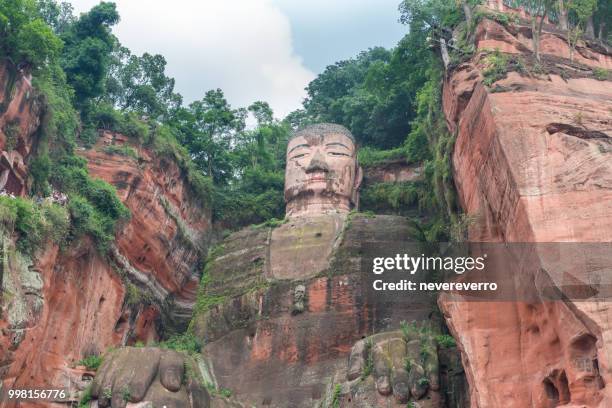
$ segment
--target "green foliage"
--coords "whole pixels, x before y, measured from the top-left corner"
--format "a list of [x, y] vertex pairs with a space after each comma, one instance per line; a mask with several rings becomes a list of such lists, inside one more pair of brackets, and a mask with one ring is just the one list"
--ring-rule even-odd
[[379, 47], [360, 53], [356, 58], [338, 62], [328, 68], [307, 86], [308, 97], [303, 104], [311, 122], [330, 122], [342, 124], [349, 128], [361, 144], [387, 149], [400, 145], [409, 131], [414, 112], [412, 108], [416, 91], [423, 84], [422, 65], [424, 61], [423, 53], [429, 52], [420, 46], [414, 46], [425, 41], [425, 33], [411, 29], [411, 33], [402, 39], [396, 48], [390, 51]]
[[105, 98], [110, 104], [119, 108], [123, 111], [135, 112], [154, 118], [165, 119], [181, 105], [182, 97], [174, 92], [175, 80], [165, 75], [166, 59], [160, 55], [153, 55], [146, 53], [140, 57], [133, 55], [126, 47], [117, 47], [113, 55], [110, 67], [110, 73], [106, 80], [106, 91]]
[[594, 14], [593, 19], [594, 21], [598, 39], [603, 42], [612, 43], [612, 24], [609, 22], [612, 21], [612, 0], [599, 0], [597, 4], [597, 8]]
[[226, 184], [230, 179], [232, 175], [231, 157], [227, 154], [231, 149], [233, 141], [236, 137], [238, 132], [243, 130], [245, 126], [246, 111], [242, 109], [232, 109], [221, 90], [209, 90], [202, 99], [192, 103], [186, 108], [180, 108], [175, 117], [173, 125], [178, 131], [177, 135], [180, 143], [187, 148], [196, 165], [206, 176], [211, 177], [216, 184]]
[[88, 110], [85, 118], [85, 122], [94, 129], [103, 129], [120, 133], [130, 137], [143, 144], [150, 142], [150, 131], [148, 123], [144, 120], [138, 117], [138, 114], [134, 112], [121, 112], [108, 103], [102, 102], [100, 103], [91, 103]]
[[55, 0], [37, 0], [36, 3], [38, 11], [40, 16], [45, 22], [57, 35], [63, 32], [74, 22], [75, 18], [73, 14], [73, 7], [70, 3], [66, 2], [57, 3]]
[[110, 28], [120, 20], [114, 3], [106, 2], [101, 2], [88, 12], [83, 14], [62, 33], [61, 37], [65, 44], [64, 51], [61, 57], [61, 64], [69, 83], [75, 91], [75, 102], [82, 110], [90, 99], [100, 96], [104, 91], [104, 84], [111, 60], [110, 55], [116, 42]]
[[130, 400], [131, 396], [131, 391], [129, 387], [130, 386], [124, 385], [121, 390], [121, 395], [122, 399], [124, 402], [128, 402]]
[[71, 100], [73, 96], [73, 92], [66, 82], [65, 74], [58, 65], [54, 64], [33, 78], [33, 86], [41, 96], [45, 110], [42, 127], [42, 141], [50, 144], [54, 149], [49, 153], [55, 153], [59, 156], [65, 154], [71, 154], [75, 144], [75, 137], [79, 125], [78, 116], [72, 104]]
[[221, 397], [230, 398], [232, 395], [232, 391], [226, 388], [221, 388], [219, 391], [219, 395], [223, 396]]
[[362, 210], [368, 210], [380, 213], [386, 213], [405, 214], [417, 206], [422, 209], [429, 204], [431, 190], [427, 184], [422, 182], [384, 182], [367, 186], [361, 191], [360, 200]]
[[77, 362], [77, 365], [85, 366], [88, 370], [96, 370], [99, 368], [103, 361], [103, 357], [99, 355], [90, 355], [86, 357]]
[[488, 9], [480, 9], [476, 11], [475, 16], [475, 22], [478, 22], [484, 18], [488, 18], [489, 19], [497, 22], [507, 27], [511, 25], [519, 23], [519, 17], [516, 13], [498, 12], [492, 11]]
[[402, 332], [403, 336], [406, 341], [408, 341], [414, 338], [414, 336], [418, 335], [420, 331], [415, 321], [409, 323], [405, 321], [401, 321], [400, 324], [400, 328]]
[[364, 146], [358, 152], [358, 161], [361, 166], [365, 168], [372, 167], [390, 162], [399, 161], [405, 158], [405, 151], [402, 147], [386, 150], [377, 149], [369, 146]]
[[77, 194], [73, 194], [69, 196], [69, 208], [73, 224], [73, 234], [75, 238], [85, 235], [89, 235], [93, 237], [101, 252], [105, 252], [108, 248], [108, 246], [114, 237], [115, 219], [101, 212], [85, 198]]
[[417, 380], [417, 384], [422, 387], [425, 387], [429, 385], [429, 379], [425, 377], [422, 377]]
[[164, 341], [159, 343], [159, 347], [187, 353], [191, 355], [195, 355], [200, 353], [202, 346], [200, 342], [197, 338], [191, 331], [187, 331], [186, 333], [175, 335]]
[[508, 71], [509, 63], [510, 59], [507, 55], [500, 52], [498, 48], [492, 53], [486, 57], [485, 62], [487, 66], [483, 71], [484, 79], [483, 83], [490, 87], [494, 83], [504, 78]]
[[596, 68], [593, 70], [593, 74], [596, 79], [600, 81], [604, 81], [609, 80], [612, 76], [610, 73], [610, 71], [604, 68]]
[[88, 172], [85, 160], [76, 156], [74, 151], [76, 136], [79, 125], [78, 116], [72, 104], [73, 93], [67, 84], [65, 74], [57, 64], [51, 64], [34, 76], [33, 85], [41, 96], [45, 110], [41, 128], [41, 140], [38, 153], [31, 161], [33, 192], [40, 195], [49, 194], [50, 186], [69, 195], [68, 209], [72, 219], [71, 238], [77, 238], [85, 234], [91, 234], [101, 250], [106, 250], [109, 242], [113, 239], [115, 226], [118, 221], [129, 217], [129, 212], [117, 197], [115, 189], [107, 183], [91, 178]]
[[214, 295], [206, 294], [204, 290], [200, 290], [197, 298], [195, 310], [200, 314], [205, 312], [209, 310], [215, 306], [224, 303], [228, 298], [224, 295]]
[[272, 111], [266, 103], [256, 102], [248, 108], [257, 118], [259, 125], [253, 130], [244, 130], [244, 111], [231, 108], [220, 91], [209, 92], [203, 100], [179, 111], [177, 121], [173, 124], [177, 137], [187, 148], [195, 170], [212, 180], [214, 185], [212, 194], [214, 206], [213, 217], [227, 228], [234, 229], [249, 224], [260, 223], [273, 218], [284, 219], [284, 174], [285, 152], [290, 130], [288, 123], [275, 121], [272, 117]]
[[0, 50], [1, 54], [10, 58], [14, 65], [35, 70], [42, 68], [47, 64], [56, 60], [62, 48], [62, 41], [54, 34], [52, 30], [39, 16], [36, 4], [33, 0], [6, 0], [0, 3]]
[[51, 239], [55, 243], [62, 245], [66, 239], [70, 230], [70, 220], [68, 211], [65, 207], [54, 203], [44, 202], [41, 206], [42, 212], [44, 217], [45, 235], [47, 239]]
[[32, 159], [29, 164], [29, 170], [32, 181], [32, 193], [42, 196], [48, 196], [51, 190], [48, 181], [51, 170], [52, 163], [47, 153], [42, 153]]
[[92, 401], [92, 386], [90, 383], [85, 389], [82, 394], [80, 399], [79, 402], [78, 408], [86, 408], [90, 406], [90, 402]]
[[567, 10], [575, 15], [577, 25], [585, 24], [587, 20], [591, 17], [597, 8], [598, 0], [566, 0], [565, 2]]
[[340, 406], [340, 400], [342, 389], [341, 385], [339, 384], [335, 384], [332, 399], [332, 408], [339, 408]]
[[372, 373], [374, 366], [374, 359], [372, 349], [373, 344], [371, 339], [366, 339], [365, 342], [365, 346], [366, 360], [364, 368], [361, 377], [362, 380], [366, 378]]
[[126, 292], [124, 298], [124, 303], [128, 306], [133, 307], [141, 305], [145, 305], [152, 304], [153, 302], [152, 296], [147, 292], [141, 289], [132, 283], [130, 282], [125, 282]]
[[10, 234], [14, 233], [18, 233], [17, 248], [21, 251], [31, 255], [47, 241], [49, 240], [58, 244], [62, 244], [68, 232], [69, 220], [66, 209], [56, 204], [45, 202], [41, 204], [37, 204], [32, 199], [16, 197], [15, 199], [7, 196], [0, 196], [0, 223], [6, 232]]
[[217, 395], [221, 396], [225, 398], [230, 398], [232, 395], [232, 391], [226, 388], [223, 388], [217, 389], [214, 384], [207, 382], [204, 385], [209, 393], [209, 394], [213, 396]]
[[442, 347], [447, 348], [451, 348], [456, 346], [456, 342], [454, 338], [451, 336], [446, 334], [443, 334], [435, 336], [436, 342]]
[[136, 114], [132, 112], [128, 112], [122, 116], [121, 120], [119, 121], [117, 131], [125, 135], [136, 139], [141, 142], [146, 142], [149, 137], [149, 128], [146, 123], [139, 119]]
[[163, 125], [155, 128], [149, 141], [150, 146], [157, 155], [173, 160], [181, 169], [190, 187], [193, 194], [203, 203], [211, 203], [214, 190], [212, 179], [206, 176], [199, 170], [191, 159], [188, 150], [179, 143], [175, 135], [176, 130], [169, 126]]
[[287, 222], [287, 219], [282, 219], [282, 220], [274, 218], [271, 218], [260, 224], [251, 225], [253, 229], [266, 228], [275, 228], [284, 224]]
[[5, 124], [3, 131], [6, 137], [5, 142], [5, 150], [9, 151], [13, 150], [17, 147], [18, 139], [19, 141], [20, 130], [19, 121], [12, 121]]
[[448, 233], [449, 225], [453, 223], [457, 212], [457, 208], [454, 185], [452, 177], [451, 155], [454, 147], [454, 137], [449, 134], [443, 114], [440, 108], [441, 104], [442, 68], [439, 61], [433, 61], [429, 73], [429, 78], [427, 82], [417, 95], [417, 118], [414, 123], [417, 130], [427, 135], [429, 147], [432, 157], [425, 162], [425, 180], [429, 184], [432, 193], [429, 197], [429, 202], [422, 204], [423, 208], [434, 208], [438, 211], [436, 217], [431, 218], [425, 227], [425, 235], [428, 241], [440, 241], [449, 238]]
[[126, 144], [121, 145], [109, 145], [104, 147], [103, 150], [106, 153], [112, 155], [119, 155], [135, 159], [139, 158], [138, 152], [132, 147]]
[[409, 26], [418, 25], [430, 30], [437, 30], [443, 27], [453, 27], [461, 21], [462, 14], [458, 6], [459, 2], [444, 0], [404, 0], [399, 4], [400, 18], [400, 22]]
[[[218, 188], [215, 193], [214, 197], [215, 207], [214, 218], [219, 221], [227, 228], [235, 229], [245, 225], [260, 223], [270, 220], [284, 217], [284, 209], [285, 205], [283, 193], [283, 175], [279, 173], [260, 174], [256, 182], [261, 182], [266, 190], [258, 192], [249, 192], [244, 190], [248, 188], [242, 186], [223, 188]], [[267, 186], [263, 183], [269, 183]]]

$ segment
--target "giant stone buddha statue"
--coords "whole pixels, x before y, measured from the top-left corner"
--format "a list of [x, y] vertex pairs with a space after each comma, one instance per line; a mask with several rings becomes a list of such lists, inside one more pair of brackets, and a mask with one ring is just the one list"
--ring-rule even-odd
[[353, 136], [344, 126], [326, 123], [313, 125], [296, 132], [288, 143], [287, 154], [287, 163], [285, 175], [285, 199], [287, 204], [286, 211], [287, 216], [292, 217], [321, 214], [333, 212], [346, 213], [358, 206], [358, 192], [362, 179], [362, 170], [358, 165], [356, 157], [357, 151]]

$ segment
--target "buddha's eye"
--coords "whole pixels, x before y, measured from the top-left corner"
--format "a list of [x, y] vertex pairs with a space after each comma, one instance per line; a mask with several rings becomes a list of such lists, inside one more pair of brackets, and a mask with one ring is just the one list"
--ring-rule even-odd
[[341, 157], [342, 156], [348, 157], [349, 155], [345, 153], [337, 152], [329, 152], [327, 153], [331, 156]]
[[298, 154], [292, 157], [292, 160], [299, 159], [306, 156], [308, 154], [304, 153], [302, 154]]

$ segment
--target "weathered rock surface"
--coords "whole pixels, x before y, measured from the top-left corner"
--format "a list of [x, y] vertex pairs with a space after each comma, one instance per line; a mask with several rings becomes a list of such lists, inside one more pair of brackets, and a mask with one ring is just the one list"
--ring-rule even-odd
[[26, 194], [28, 185], [26, 161], [37, 142], [35, 134], [42, 118], [42, 104], [38, 96], [33, 90], [30, 82], [31, 78], [23, 75], [10, 63], [2, 61], [0, 65], [0, 175], [0, 189], [4, 189], [9, 193], [21, 196]]
[[[308, 223], [308, 228], [291, 220], [274, 231], [267, 228], [247, 229], [232, 235], [213, 251], [205, 271], [205, 285], [193, 323], [196, 336], [205, 342], [203, 354], [213, 368], [219, 386], [230, 389], [241, 401], [258, 406], [284, 407], [311, 407], [322, 399], [335, 374], [342, 370], [346, 379], [347, 362], [354, 344], [367, 335], [399, 327], [401, 320], [425, 320], [431, 315], [434, 298], [415, 296], [410, 302], [394, 303], [378, 296], [370, 296], [367, 279], [360, 262], [363, 251], [375, 251], [398, 242], [414, 242], [412, 226], [406, 218], [394, 216], [368, 216], [352, 214], [342, 224], [336, 244], [330, 254], [320, 250], [316, 265], [329, 265], [314, 277], [309, 269], [313, 264], [307, 262], [293, 264], [289, 280], [283, 275], [279, 280], [271, 271], [272, 252], [276, 247], [269, 242], [277, 231], [286, 238], [283, 243], [295, 242], [307, 230], [309, 247], [316, 248], [319, 240], [324, 243], [332, 237], [326, 231], [337, 231], [329, 227], [338, 221], [337, 217], [329, 215]], [[303, 311], [295, 313], [295, 296], [297, 286], [304, 286]], [[282, 245], [284, 260], [297, 259], [292, 253], [301, 250], [301, 246]]]
[[[126, 271], [131, 282], [154, 297], [159, 305], [168, 304], [168, 315], [164, 320], [164, 327], [184, 329], [190, 318], [201, 274], [202, 262], [211, 234], [211, 211], [192, 194], [180, 167], [172, 160], [156, 157], [153, 152], [129, 142], [128, 138], [120, 134], [104, 132], [93, 148], [82, 153], [87, 158], [90, 174], [111, 183], [117, 188], [119, 196], [131, 211], [131, 220], [118, 233], [114, 253], [117, 264]], [[107, 147], [130, 147], [136, 152], [137, 158], [115, 153]]]
[[[449, 349], [437, 345], [431, 326], [425, 324], [421, 327], [414, 325], [406, 326], [406, 331], [390, 331], [377, 334], [358, 341], [351, 350], [348, 366], [340, 368], [335, 374], [322, 399], [318, 406], [324, 408], [336, 406], [364, 408], [413, 406], [418, 407], [468, 407], [468, 402], [465, 388], [458, 351], [454, 347]], [[444, 389], [440, 387], [440, 378], [444, 383]], [[457, 357], [451, 361], [452, 355]]]
[[[558, 60], [563, 62], [561, 71], [525, 76], [513, 72], [492, 86], [497, 92], [491, 92], [482, 83], [482, 59], [478, 52], [473, 60], [458, 67], [447, 76], [444, 86], [444, 107], [449, 127], [457, 136], [453, 159], [454, 177], [462, 207], [476, 221], [470, 226], [469, 237], [470, 241], [514, 242], [612, 242], [612, 163], [611, 159], [612, 83], [576, 73], [563, 58], [568, 56], [567, 47], [553, 32], [543, 35], [543, 66], [559, 68]], [[612, 391], [608, 385], [612, 379], [611, 313], [608, 301], [500, 302], [458, 302], [444, 296], [438, 301], [449, 327], [458, 341], [470, 386], [472, 407], [548, 407], [568, 404], [572, 406], [605, 407], [612, 405]], [[530, 46], [521, 29], [510, 30], [485, 19], [477, 30], [478, 48], [498, 48], [504, 52], [525, 53]], [[546, 265], [551, 259], [542, 254], [518, 275], [517, 290], [527, 283], [547, 279]], [[611, 57], [583, 47], [575, 60], [588, 66], [610, 68]]]
[[[171, 160], [156, 157], [151, 151], [134, 145], [138, 159], [112, 152], [108, 145], [128, 143], [125, 136], [103, 133], [95, 148], [81, 153], [88, 159], [90, 173], [115, 185], [123, 202], [131, 209], [132, 218], [121, 226], [110, 258], [100, 255], [94, 245], [86, 238], [62, 250], [49, 244], [37, 253], [33, 261], [14, 251], [13, 237], [2, 237], [3, 252], [11, 255], [3, 257], [2, 280], [3, 292], [0, 325], [3, 334], [0, 340], [0, 378], [5, 386], [22, 387], [75, 385], [82, 390], [91, 375], [73, 367], [85, 356], [104, 352], [108, 347], [159, 339], [159, 327], [183, 329], [188, 323], [198, 287], [203, 256], [206, 252], [211, 230], [211, 214], [206, 205], [195, 198], [180, 167]], [[0, 187], [16, 195], [24, 194], [28, 188], [27, 161], [38, 140], [38, 131], [44, 113], [28, 78], [0, 64]], [[174, 378], [164, 379], [173, 388]]]
[[380, 164], [370, 167], [364, 168], [364, 183], [369, 184], [383, 182], [404, 182], [421, 180], [423, 177], [423, 167], [421, 163], [413, 164], [407, 164], [403, 159], [399, 159]]
[[128, 404], [150, 404], [154, 407], [195, 408], [207, 408], [211, 406], [209, 392], [201, 385], [202, 379], [197, 373], [197, 364], [193, 359], [175, 351], [149, 347], [141, 348], [125, 347], [106, 354], [104, 362], [100, 368], [91, 386], [91, 395], [93, 400], [97, 401], [98, 407], [124, 408]]

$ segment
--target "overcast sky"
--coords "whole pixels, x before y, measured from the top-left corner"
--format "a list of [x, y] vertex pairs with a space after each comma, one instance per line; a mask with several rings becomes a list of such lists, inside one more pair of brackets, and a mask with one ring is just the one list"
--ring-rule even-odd
[[[304, 88], [324, 68], [338, 60], [352, 57], [362, 50], [379, 45], [392, 48], [404, 34], [405, 28], [397, 22], [399, 0], [116, 0], [121, 20], [114, 31], [123, 44], [139, 55], [145, 52], [162, 54], [168, 62], [167, 73], [176, 79], [176, 89], [183, 95], [186, 103], [201, 98], [208, 89], [221, 88], [233, 107], [245, 107], [256, 100], [268, 101], [279, 118], [300, 106], [305, 95]], [[76, 13], [86, 11], [99, 2], [96, 0], [72, 0]]]

